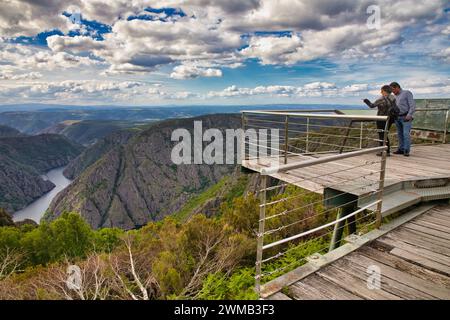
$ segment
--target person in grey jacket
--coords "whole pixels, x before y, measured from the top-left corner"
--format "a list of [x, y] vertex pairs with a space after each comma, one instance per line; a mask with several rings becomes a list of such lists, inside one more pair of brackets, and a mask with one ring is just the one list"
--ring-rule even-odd
[[397, 129], [397, 134], [399, 142], [398, 150], [393, 153], [396, 154], [402, 154], [405, 156], [410, 156], [411, 141], [411, 137], [410, 133], [411, 131], [413, 118], [416, 106], [413, 96], [411, 92], [407, 90], [403, 90], [400, 85], [396, 82], [392, 82], [390, 85], [392, 90], [396, 97], [396, 103], [400, 111], [398, 119], [395, 121]]
[[[377, 108], [377, 115], [382, 116], [389, 116], [387, 127], [388, 133], [392, 125], [396, 119], [392, 117], [390, 110], [395, 104], [396, 99], [392, 92], [390, 85], [384, 85], [381, 89], [381, 97], [377, 99], [373, 104], [367, 98], [362, 101], [371, 108]], [[379, 141], [381, 147], [383, 145], [384, 135], [384, 131], [386, 127], [386, 121], [377, 121], [377, 126], [379, 137]], [[388, 135], [387, 137], [386, 143], [388, 148], [387, 153], [388, 157], [390, 154], [390, 141]], [[379, 153], [378, 155], [380, 156], [383, 154]]]

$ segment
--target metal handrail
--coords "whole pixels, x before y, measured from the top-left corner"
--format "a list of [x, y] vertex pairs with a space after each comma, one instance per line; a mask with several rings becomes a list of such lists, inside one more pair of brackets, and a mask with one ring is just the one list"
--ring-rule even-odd
[[[260, 111], [242, 110], [241, 113], [244, 114], [249, 114], [272, 115], [279, 115], [299, 117], [319, 119], [343, 119], [356, 120], [361, 121], [359, 120], [378, 121], [387, 121], [388, 116], [354, 115], [330, 114], [309, 113], [305, 112], [299, 113], [301, 112], [282, 112], [264, 111]], [[326, 112], [328, 111], [323, 111]]]
[[264, 250], [292, 241], [296, 239], [301, 238], [337, 224], [350, 218], [364, 211], [377, 204], [381, 203], [382, 200], [377, 200], [357, 210], [350, 214], [340, 218], [331, 222], [315, 228], [293, 236], [265, 245], [261, 248]]
[[352, 157], [371, 153], [380, 152], [387, 150], [387, 146], [380, 146], [382, 147], [377, 147], [360, 150], [348, 152], [346, 153], [334, 155], [313, 159], [303, 161], [296, 163], [287, 164], [269, 168], [263, 168], [260, 173], [262, 175], [269, 175], [274, 174], [278, 172], [285, 172], [291, 170], [307, 167], [324, 163], [331, 162]]
[[439, 107], [435, 108], [416, 108], [415, 111], [445, 111], [450, 110], [450, 107]]

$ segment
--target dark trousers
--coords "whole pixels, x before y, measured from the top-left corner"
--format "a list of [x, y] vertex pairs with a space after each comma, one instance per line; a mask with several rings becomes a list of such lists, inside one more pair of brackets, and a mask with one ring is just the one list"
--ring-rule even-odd
[[[376, 123], [378, 131], [379, 137], [380, 143], [379, 141], [380, 146], [383, 146], [384, 135], [384, 131], [386, 126], [386, 121], [377, 121]], [[390, 153], [390, 142], [388, 134], [387, 137], [386, 143], [387, 147], [387, 153]], [[387, 131], [387, 135], [393, 123], [393, 121], [389, 119], [388, 122]]]

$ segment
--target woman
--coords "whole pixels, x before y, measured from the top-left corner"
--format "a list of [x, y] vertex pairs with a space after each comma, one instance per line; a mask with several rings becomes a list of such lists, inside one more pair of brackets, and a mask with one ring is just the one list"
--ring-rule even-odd
[[[388, 133], [395, 120], [396, 106], [395, 97], [392, 93], [392, 88], [388, 85], [384, 85], [381, 89], [381, 97], [377, 99], [373, 104], [367, 99], [362, 100], [371, 108], [377, 108], [378, 110], [377, 115], [382, 116], [388, 116], [388, 123], [387, 127]], [[383, 145], [384, 135], [384, 130], [386, 125], [386, 121], [377, 121], [377, 127], [379, 135], [380, 145], [381, 146]], [[388, 135], [387, 138], [387, 155], [390, 156], [390, 143]], [[381, 156], [382, 152], [377, 155]]]

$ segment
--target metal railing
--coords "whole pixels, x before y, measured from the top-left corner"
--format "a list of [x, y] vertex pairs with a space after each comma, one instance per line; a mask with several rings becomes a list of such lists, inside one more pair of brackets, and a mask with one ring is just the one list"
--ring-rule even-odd
[[[250, 129], [263, 130], [277, 130], [281, 133], [279, 139], [279, 146], [278, 151], [284, 155], [284, 163], [287, 163], [287, 158], [298, 155], [311, 155], [325, 153], [340, 153], [363, 149], [372, 146], [383, 145], [383, 139], [382, 135], [385, 128], [377, 128], [376, 122], [385, 122], [387, 118], [383, 116], [357, 115], [349, 115], [339, 114], [339, 110], [316, 110], [299, 112], [295, 111], [275, 110], [271, 111], [242, 111], [242, 126], [244, 131]], [[248, 142], [244, 142], [246, 154], [250, 154], [249, 149], [257, 146], [255, 142]], [[270, 145], [268, 149], [273, 149]], [[353, 125], [360, 124], [356, 127]], [[371, 125], [363, 125], [369, 123]]]
[[413, 128], [413, 138], [421, 139], [426, 141], [430, 141], [442, 143], [446, 143], [450, 124], [449, 122], [450, 118], [450, 107], [428, 107], [426, 108], [417, 108], [414, 117]]
[[[262, 141], [243, 140], [244, 158], [243, 165], [260, 173], [262, 186], [259, 191], [260, 207], [257, 240], [256, 275], [255, 279], [257, 293], [261, 292], [262, 283], [282, 274], [307, 262], [313, 254], [332, 250], [340, 245], [347, 225], [347, 233], [364, 232], [381, 224], [382, 197], [384, 186], [386, 155], [387, 117], [378, 116], [344, 115], [321, 110], [312, 112], [282, 111], [242, 111], [243, 129], [277, 130], [281, 132], [277, 148], [267, 144], [268, 138], [266, 134]], [[259, 150], [260, 146], [264, 149], [276, 149], [275, 155], [248, 156], [251, 150]], [[274, 185], [268, 185], [269, 176], [285, 181]], [[337, 193], [323, 193], [327, 189], [339, 190]], [[367, 203], [360, 205], [362, 199], [373, 199]], [[377, 152], [381, 157], [370, 156]]]

